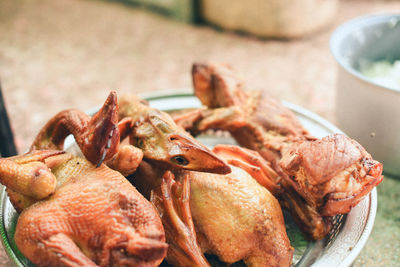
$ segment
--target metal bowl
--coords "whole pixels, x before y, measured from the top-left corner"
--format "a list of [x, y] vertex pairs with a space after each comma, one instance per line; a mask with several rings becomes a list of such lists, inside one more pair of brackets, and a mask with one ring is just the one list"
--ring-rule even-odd
[[[295, 248], [295, 254], [293, 260], [293, 266], [299, 267], [308, 266], [348, 266], [352, 263], [364, 246], [371, 232], [376, 214], [377, 204], [377, 193], [375, 188], [374, 190], [368, 195], [355, 207], [346, 216], [336, 216], [334, 219], [334, 227], [327, 237], [323, 240], [315, 242], [307, 241], [302, 235], [289, 216], [285, 212], [285, 219], [288, 235], [292, 244]], [[34, 266], [20, 253], [15, 244], [13, 238], [18, 216], [8, 198], [4, 188], [2, 188], [0, 195], [0, 232], [2, 241], [5, 249], [12, 263], [16, 266]], [[182, 91], [167, 91], [144, 95], [143, 97], [147, 99], [153, 107], [166, 111], [200, 107], [201, 105], [197, 98], [186, 90]], [[288, 103], [283, 104], [293, 111], [306, 129], [313, 135], [320, 138], [333, 133], [342, 132], [333, 125], [315, 114], [301, 107]], [[218, 143], [234, 143], [234, 140], [225, 136], [201, 135], [198, 140], [211, 147]], [[70, 150], [74, 143], [73, 138], [67, 138], [65, 148]]]

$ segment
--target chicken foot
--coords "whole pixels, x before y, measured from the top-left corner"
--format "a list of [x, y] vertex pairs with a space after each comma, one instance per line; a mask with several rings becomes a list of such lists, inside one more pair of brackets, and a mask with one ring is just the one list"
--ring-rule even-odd
[[190, 196], [190, 190], [189, 175], [184, 176], [182, 183], [174, 181], [174, 175], [168, 170], [163, 176], [162, 182], [160, 187], [152, 191], [151, 197], [151, 201], [156, 207], [161, 217], [166, 234], [166, 239], [169, 246], [167, 257], [167, 261], [174, 266], [210, 266], [203, 254], [197, 242], [196, 234], [191, 214], [189, 202]]

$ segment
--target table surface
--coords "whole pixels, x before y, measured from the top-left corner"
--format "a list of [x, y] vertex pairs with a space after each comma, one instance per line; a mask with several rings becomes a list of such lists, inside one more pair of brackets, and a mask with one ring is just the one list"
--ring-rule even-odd
[[[53, 115], [62, 109], [71, 108], [85, 109], [101, 104], [111, 88], [121, 94], [131, 92], [136, 93], [175, 88], [186, 88], [191, 86], [190, 67], [193, 62], [204, 61], [214, 61], [230, 63], [247, 81], [248, 88], [258, 88], [267, 90], [275, 97], [300, 105], [335, 123], [334, 109], [336, 64], [329, 50], [329, 38], [335, 28], [346, 20], [363, 14], [400, 11], [400, 1], [342, 0], [336, 17], [332, 23], [319, 33], [309, 37], [292, 41], [264, 40], [249, 36], [219, 31], [206, 25], [196, 26], [183, 24], [144, 10], [126, 6], [118, 2], [79, 0], [38, 1], [20, 0], [2, 0], [0, 7], [0, 71], [5, 99], [19, 151], [26, 150], [40, 127]], [[364, 249], [356, 260], [353, 266], [400, 266], [400, 180], [387, 176], [378, 188], [378, 211], [373, 231]], [[0, 248], [0, 266], [8, 266], [9, 262], [4, 250]]]

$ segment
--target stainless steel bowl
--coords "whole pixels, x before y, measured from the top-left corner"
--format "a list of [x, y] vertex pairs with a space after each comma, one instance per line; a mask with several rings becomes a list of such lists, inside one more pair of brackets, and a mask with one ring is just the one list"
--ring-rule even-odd
[[331, 40], [331, 50], [338, 64], [336, 110], [338, 125], [344, 132], [362, 144], [373, 157], [384, 164], [384, 172], [400, 176], [400, 89], [388, 87], [378, 84], [371, 79], [363, 75], [359, 71], [361, 60], [375, 61], [382, 60], [394, 61], [400, 59], [400, 14], [387, 14], [361, 17], [350, 21], [339, 27], [333, 34]]
[[[334, 218], [334, 227], [327, 237], [323, 240], [316, 242], [308, 242], [301, 234], [299, 230], [294, 224], [290, 217], [285, 213], [285, 219], [288, 235], [295, 250], [293, 261], [293, 266], [299, 267], [308, 266], [313, 266], [322, 267], [349, 266], [354, 260], [360, 252], [365, 244], [371, 232], [376, 214], [377, 204], [377, 193], [375, 188], [370, 194], [369, 194], [345, 216], [338, 216]], [[11, 204], [3, 187], [0, 194], [0, 231], [2, 242], [7, 253], [13, 264], [20, 267], [34, 266], [20, 253], [15, 244], [13, 238], [16, 224], [18, 219], [18, 215]], [[200, 102], [187, 90], [182, 91], [167, 91], [144, 95], [143, 97], [149, 100], [150, 104], [159, 109], [167, 111], [200, 107]], [[292, 110], [306, 129], [313, 135], [320, 138], [333, 133], [342, 132], [333, 125], [315, 114], [301, 107], [288, 103], [284, 103], [286, 107]], [[204, 135], [199, 137], [201, 142], [211, 147], [219, 143], [234, 143], [233, 139], [211, 135]], [[74, 150], [74, 140], [70, 136], [65, 143], [66, 149]], [[98, 108], [89, 111], [88, 113], [94, 113]]]

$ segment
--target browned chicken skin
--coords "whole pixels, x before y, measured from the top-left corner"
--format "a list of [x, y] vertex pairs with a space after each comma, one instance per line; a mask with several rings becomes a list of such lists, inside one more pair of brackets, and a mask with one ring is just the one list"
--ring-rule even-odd
[[[36, 137], [31, 147], [30, 152], [42, 149], [47, 149], [63, 150], [64, 142], [65, 138], [70, 134], [74, 136], [82, 152], [89, 161], [93, 164], [100, 165], [103, 161], [111, 158], [116, 154], [119, 147], [119, 143], [120, 135], [117, 126], [118, 120], [117, 111], [118, 113], [117, 97], [115, 92], [111, 92], [101, 109], [92, 118], [81, 111], [72, 109], [62, 111], [49, 120]], [[37, 159], [36, 153], [30, 153], [28, 158], [27, 155], [14, 157], [12, 161], [5, 159], [2, 164], [2, 170], [5, 171], [0, 181], [7, 186], [7, 192], [14, 207], [19, 213], [37, 200], [44, 198], [55, 192], [55, 183], [56, 179], [49, 169]], [[42, 184], [38, 189], [42, 193], [41, 197], [36, 197], [26, 191], [21, 191], [22, 187], [16, 187], [9, 184], [12, 181], [18, 181], [26, 186], [28, 191], [35, 192], [35, 187], [30, 187], [27, 181], [40, 181], [44, 179], [32, 179], [32, 172], [37, 171], [39, 168], [41, 173], [53, 178], [53, 183]], [[141, 156], [140, 152], [137, 148], [135, 151], [135, 160], [140, 162]], [[14, 178], [13, 175], [19, 175]]]
[[118, 116], [118, 108], [116, 91], [112, 91], [109, 95], [101, 109], [92, 117], [79, 110], [72, 109], [62, 111], [49, 120], [36, 137], [32, 145], [30, 150], [41, 149], [45, 148], [52, 149], [63, 150], [64, 146], [64, 140], [70, 133], [75, 137], [76, 141], [85, 157], [93, 164], [99, 166], [105, 160], [107, 160], [114, 156], [119, 147], [120, 134], [117, 130]]
[[322, 216], [331, 216], [348, 213], [351, 209], [354, 206], [381, 181], [382, 165], [371, 158], [364, 148], [355, 141], [340, 134], [334, 134], [312, 142], [303, 142], [285, 151], [280, 161], [280, 165], [285, 172], [291, 177], [292, 186], [308, 203], [317, 209]]
[[190, 178], [191, 192], [191, 197], [190, 201], [194, 223], [201, 238], [200, 244], [204, 252], [215, 254], [224, 262], [231, 263], [242, 260], [249, 266], [291, 266], [293, 251], [287, 236], [282, 212], [278, 202], [269, 191], [258, 184], [254, 178], [241, 168], [232, 167], [232, 173], [225, 175], [207, 175], [195, 173]]
[[201, 266], [205, 267], [210, 266], [203, 253], [198, 243], [197, 239], [196, 230], [193, 222], [190, 204], [190, 189], [189, 174], [184, 175], [181, 181], [175, 181], [175, 177], [170, 171], [166, 171], [162, 178], [161, 186], [151, 191], [151, 195], [150, 200], [157, 209], [162, 220], [166, 234], [166, 238], [169, 245], [166, 261], [176, 267], [183, 266]]
[[243, 91], [244, 84], [235, 74], [230, 67], [220, 64], [194, 64], [192, 71], [195, 94], [209, 109], [196, 110], [174, 117], [177, 123], [195, 134], [210, 129], [220, 129], [229, 131], [240, 145], [258, 151], [271, 165], [277, 175], [276, 179], [272, 181], [281, 190], [276, 191], [275, 195], [285, 207], [289, 209], [300, 227], [313, 239], [321, 239], [328, 233], [331, 227], [330, 216], [346, 213], [355, 205], [382, 180], [382, 164], [374, 160], [358, 143], [343, 135], [335, 135], [318, 140], [310, 135], [301, 125], [292, 112], [263, 91]]

